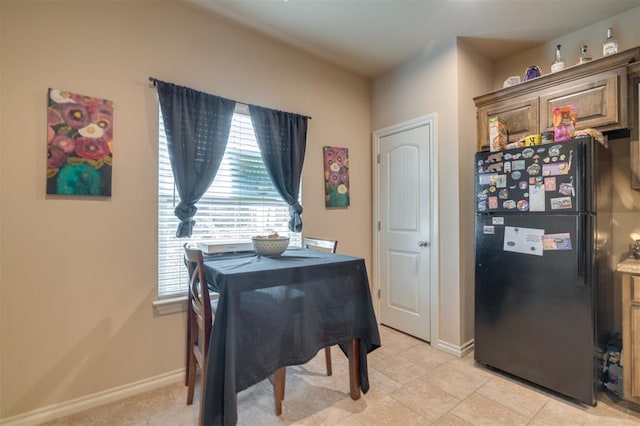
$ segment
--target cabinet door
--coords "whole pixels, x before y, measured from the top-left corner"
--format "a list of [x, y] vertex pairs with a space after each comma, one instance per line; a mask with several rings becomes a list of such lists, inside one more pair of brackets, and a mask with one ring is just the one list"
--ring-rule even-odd
[[537, 97], [531, 97], [529, 98], [516, 98], [498, 102], [482, 107], [478, 108], [478, 151], [489, 150], [489, 132], [488, 123], [490, 118], [494, 117], [498, 117], [505, 120], [508, 130], [509, 142], [513, 142], [528, 134], [538, 134], [539, 102]]
[[621, 90], [626, 90], [626, 70], [622, 68], [582, 78], [556, 87], [547, 93], [543, 93], [540, 97], [541, 112], [540, 131], [553, 130], [553, 108], [568, 105], [576, 105], [578, 118], [576, 124], [576, 129], [593, 128], [600, 128], [600, 130], [608, 130], [626, 126], [626, 108], [621, 108], [620, 101]]
[[623, 385], [624, 399], [638, 403], [640, 403], [640, 297], [640, 276], [632, 276], [625, 274], [623, 277], [623, 289], [622, 287], [623, 299], [622, 307], [623, 315], [623, 369]]

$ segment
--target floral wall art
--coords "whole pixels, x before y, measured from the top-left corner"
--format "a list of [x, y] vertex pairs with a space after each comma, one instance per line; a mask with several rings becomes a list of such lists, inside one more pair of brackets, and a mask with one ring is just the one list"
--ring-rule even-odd
[[108, 100], [81, 95], [49, 88], [48, 97], [47, 194], [99, 196], [111, 196], [111, 191], [113, 136], [113, 103]]
[[325, 146], [323, 149], [325, 185], [325, 206], [329, 208], [334, 207], [347, 207], [350, 203], [349, 180], [349, 173], [348, 150], [347, 148]]

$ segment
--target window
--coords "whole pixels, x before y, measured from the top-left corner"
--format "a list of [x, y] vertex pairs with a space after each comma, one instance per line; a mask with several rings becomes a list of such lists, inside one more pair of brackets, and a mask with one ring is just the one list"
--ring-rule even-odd
[[188, 286], [187, 272], [183, 260], [183, 243], [209, 240], [246, 240], [255, 235], [264, 234], [272, 230], [284, 235], [290, 235], [290, 245], [300, 246], [301, 234], [288, 231], [289, 208], [274, 188], [264, 166], [253, 132], [250, 116], [237, 105], [233, 119], [225, 154], [213, 183], [197, 204], [196, 222], [192, 237], [188, 238], [176, 238], [175, 234], [179, 221], [174, 214], [174, 210], [179, 201], [179, 197], [175, 189], [167, 148], [166, 137], [161, 113], [159, 123], [158, 215], [158, 298], [177, 296], [186, 293]]

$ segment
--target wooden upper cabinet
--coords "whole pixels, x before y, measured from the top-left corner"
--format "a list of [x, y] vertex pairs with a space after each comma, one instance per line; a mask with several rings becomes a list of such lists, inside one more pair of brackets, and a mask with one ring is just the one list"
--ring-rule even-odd
[[576, 129], [593, 128], [599, 128], [606, 131], [606, 126], [618, 127], [620, 123], [627, 123], [627, 111], [626, 104], [621, 106], [621, 96], [626, 99], [625, 92], [621, 88], [627, 77], [625, 67], [582, 78], [570, 83], [565, 83], [561, 87], [550, 89], [540, 96], [541, 115], [540, 126], [540, 131], [553, 130], [553, 108], [566, 105], [576, 105], [578, 117], [576, 124]]
[[509, 142], [515, 141], [527, 134], [537, 134], [553, 129], [552, 114], [554, 106], [576, 105], [578, 117], [576, 129], [595, 128], [601, 131], [629, 128], [627, 67], [640, 59], [640, 46], [616, 54], [594, 60], [587, 63], [570, 67], [552, 74], [547, 74], [511, 87], [505, 88], [474, 98], [477, 111], [477, 147], [479, 151], [489, 149], [489, 134], [488, 123], [489, 119], [496, 116], [506, 121], [509, 132]]
[[509, 142], [513, 142], [528, 134], [537, 133], [539, 118], [539, 99], [535, 97], [533, 98], [517, 99], [501, 101], [492, 104], [485, 107], [478, 108], [479, 144], [488, 150], [489, 144], [489, 132], [488, 123], [491, 118], [498, 117], [506, 121], [508, 128]]

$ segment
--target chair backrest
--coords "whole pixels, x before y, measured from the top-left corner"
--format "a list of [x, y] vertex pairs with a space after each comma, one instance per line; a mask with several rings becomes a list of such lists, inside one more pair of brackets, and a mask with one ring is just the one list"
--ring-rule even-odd
[[203, 258], [201, 250], [189, 248], [185, 243], [184, 251], [190, 278], [189, 291], [188, 309], [193, 318], [196, 322], [198, 328], [199, 342], [202, 351], [206, 352], [208, 348], [212, 324], [212, 311]]
[[335, 253], [337, 248], [338, 242], [337, 240], [331, 240], [321, 239], [309, 237], [305, 237], [303, 240], [303, 245], [305, 248], [318, 249], [332, 253]]

